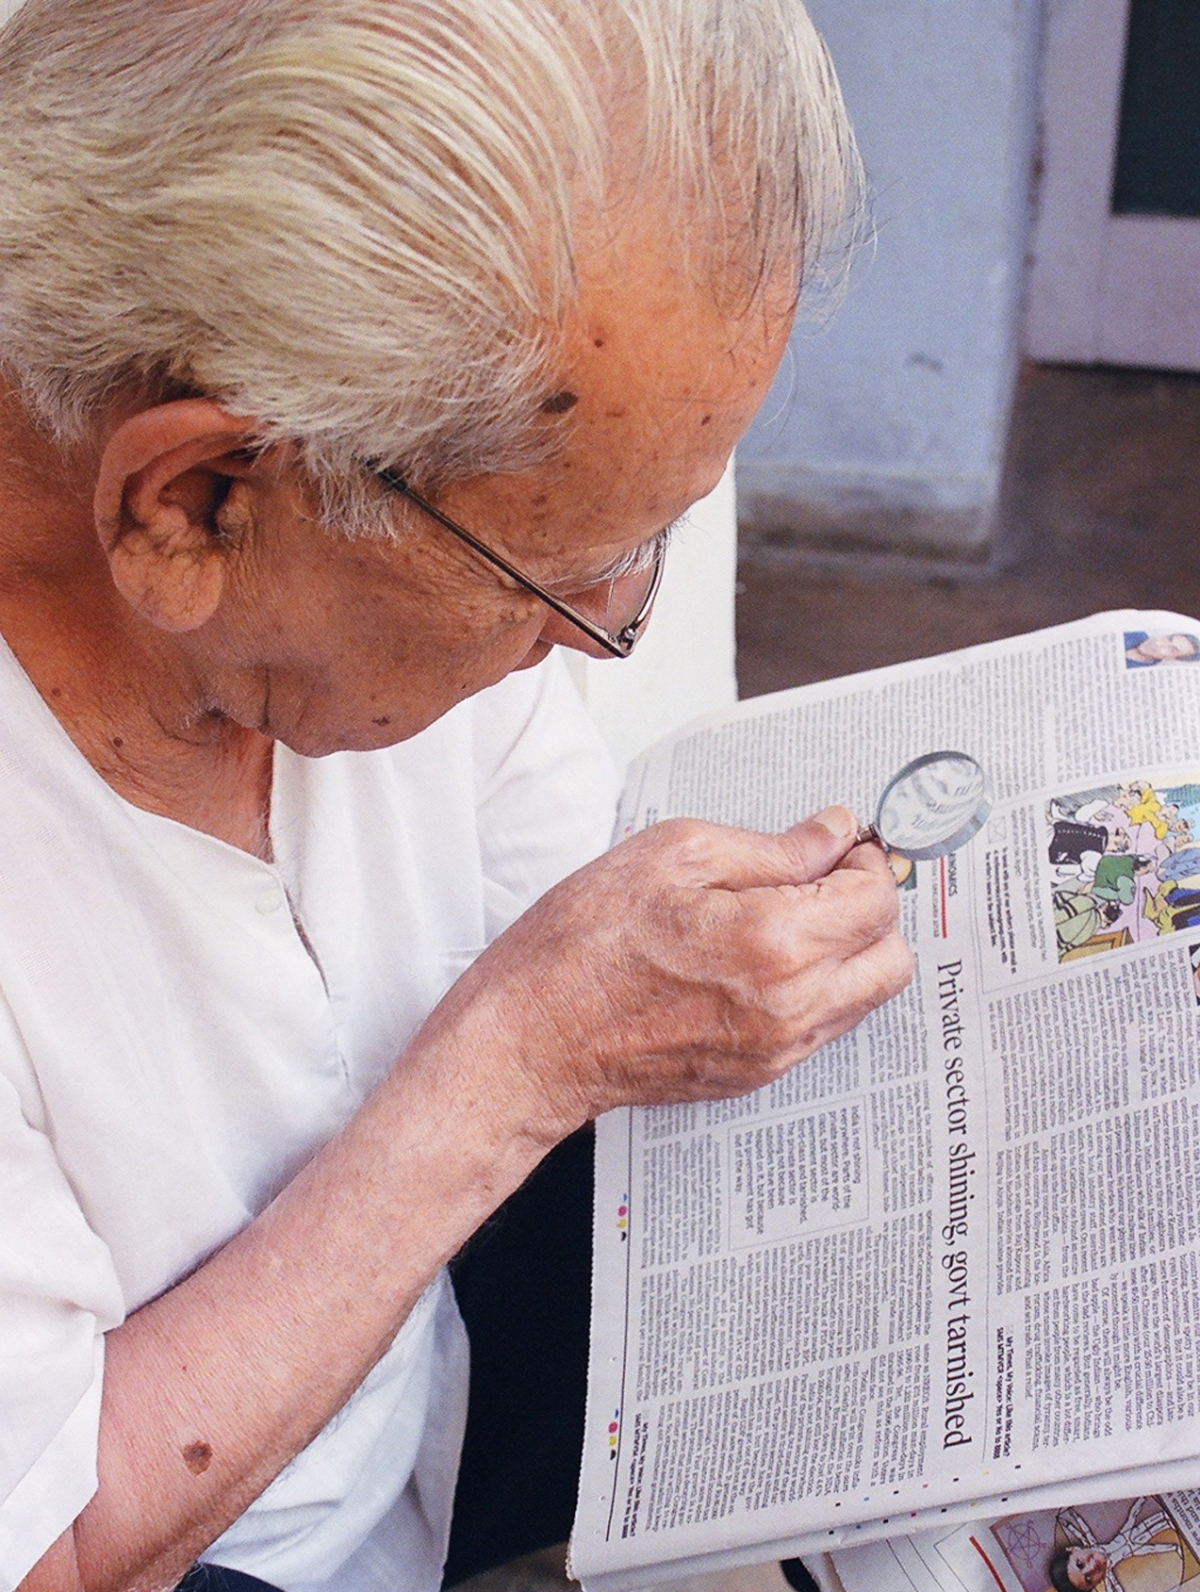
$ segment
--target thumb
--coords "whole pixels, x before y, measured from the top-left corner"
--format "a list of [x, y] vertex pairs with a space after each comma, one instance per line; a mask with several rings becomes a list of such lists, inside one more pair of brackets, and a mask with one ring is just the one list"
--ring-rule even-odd
[[786, 854], [793, 859], [797, 877], [786, 882], [808, 882], [823, 877], [841, 862], [858, 842], [860, 824], [854, 813], [846, 807], [838, 805], [827, 808], [794, 826], [778, 838]]
[[855, 845], [858, 833], [858, 820], [846, 807], [831, 807], [778, 835], [706, 825], [691, 835], [685, 862], [690, 884], [701, 887], [735, 890], [808, 883], [828, 875]]

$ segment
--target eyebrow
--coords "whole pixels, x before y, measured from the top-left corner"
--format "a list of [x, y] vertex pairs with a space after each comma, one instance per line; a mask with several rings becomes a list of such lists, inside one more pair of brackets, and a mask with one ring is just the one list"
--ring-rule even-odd
[[620, 555], [600, 571], [592, 575], [564, 577], [544, 582], [548, 589], [561, 588], [568, 591], [580, 591], [598, 587], [647, 568], [657, 555], [665, 552], [676, 534], [687, 521], [687, 511], [642, 543]]

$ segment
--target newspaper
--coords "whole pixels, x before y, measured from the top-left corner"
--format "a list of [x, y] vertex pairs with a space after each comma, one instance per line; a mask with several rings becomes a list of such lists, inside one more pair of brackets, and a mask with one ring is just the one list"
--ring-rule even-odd
[[1200, 1586], [1200, 1492], [1130, 1497], [1114, 1502], [1017, 1513], [989, 1523], [935, 1529], [916, 1536], [847, 1549], [832, 1556], [835, 1574], [845, 1592], [1004, 1592], [1045, 1592], [1056, 1583], [1108, 1592], [1195, 1592]]
[[1200, 1485], [1200, 659], [1200, 622], [1169, 613], [1119, 612], [986, 646], [759, 699], [680, 731], [633, 765], [618, 825], [622, 834], [679, 814], [774, 831], [835, 800], [867, 817], [892, 771], [930, 749], [968, 750], [990, 771], [997, 800], [983, 832], [956, 856], [915, 864], [901, 888], [902, 925], [917, 954], [918, 975], [906, 993], [771, 1086], [742, 1100], [610, 1113], [598, 1126], [592, 1351], [586, 1441], [570, 1568], [594, 1592], [621, 1592], [675, 1576], [1010, 1515]]

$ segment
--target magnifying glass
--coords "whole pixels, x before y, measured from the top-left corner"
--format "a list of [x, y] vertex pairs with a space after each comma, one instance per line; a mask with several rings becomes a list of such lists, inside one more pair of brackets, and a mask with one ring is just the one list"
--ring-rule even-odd
[[988, 818], [994, 801], [989, 779], [979, 762], [967, 753], [940, 750], [915, 759], [899, 770], [885, 787], [879, 799], [874, 822], [859, 832], [858, 842], [879, 841], [889, 851], [914, 861], [933, 859], [956, 851], [976, 834]]

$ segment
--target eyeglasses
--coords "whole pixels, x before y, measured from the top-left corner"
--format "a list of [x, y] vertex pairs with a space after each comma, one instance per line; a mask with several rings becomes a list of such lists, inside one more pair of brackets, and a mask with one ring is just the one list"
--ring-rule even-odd
[[[667, 540], [666, 533], [660, 533], [649, 547], [644, 589], [640, 592], [631, 618], [614, 630], [597, 623], [517, 569], [504, 557], [489, 547], [411, 488], [405, 479], [389, 469], [373, 467], [373, 474], [388, 489], [406, 499], [483, 558], [541, 601], [614, 657], [627, 658], [632, 653], [649, 618], [662, 578]], [[611, 588], [622, 575], [607, 577]]]

